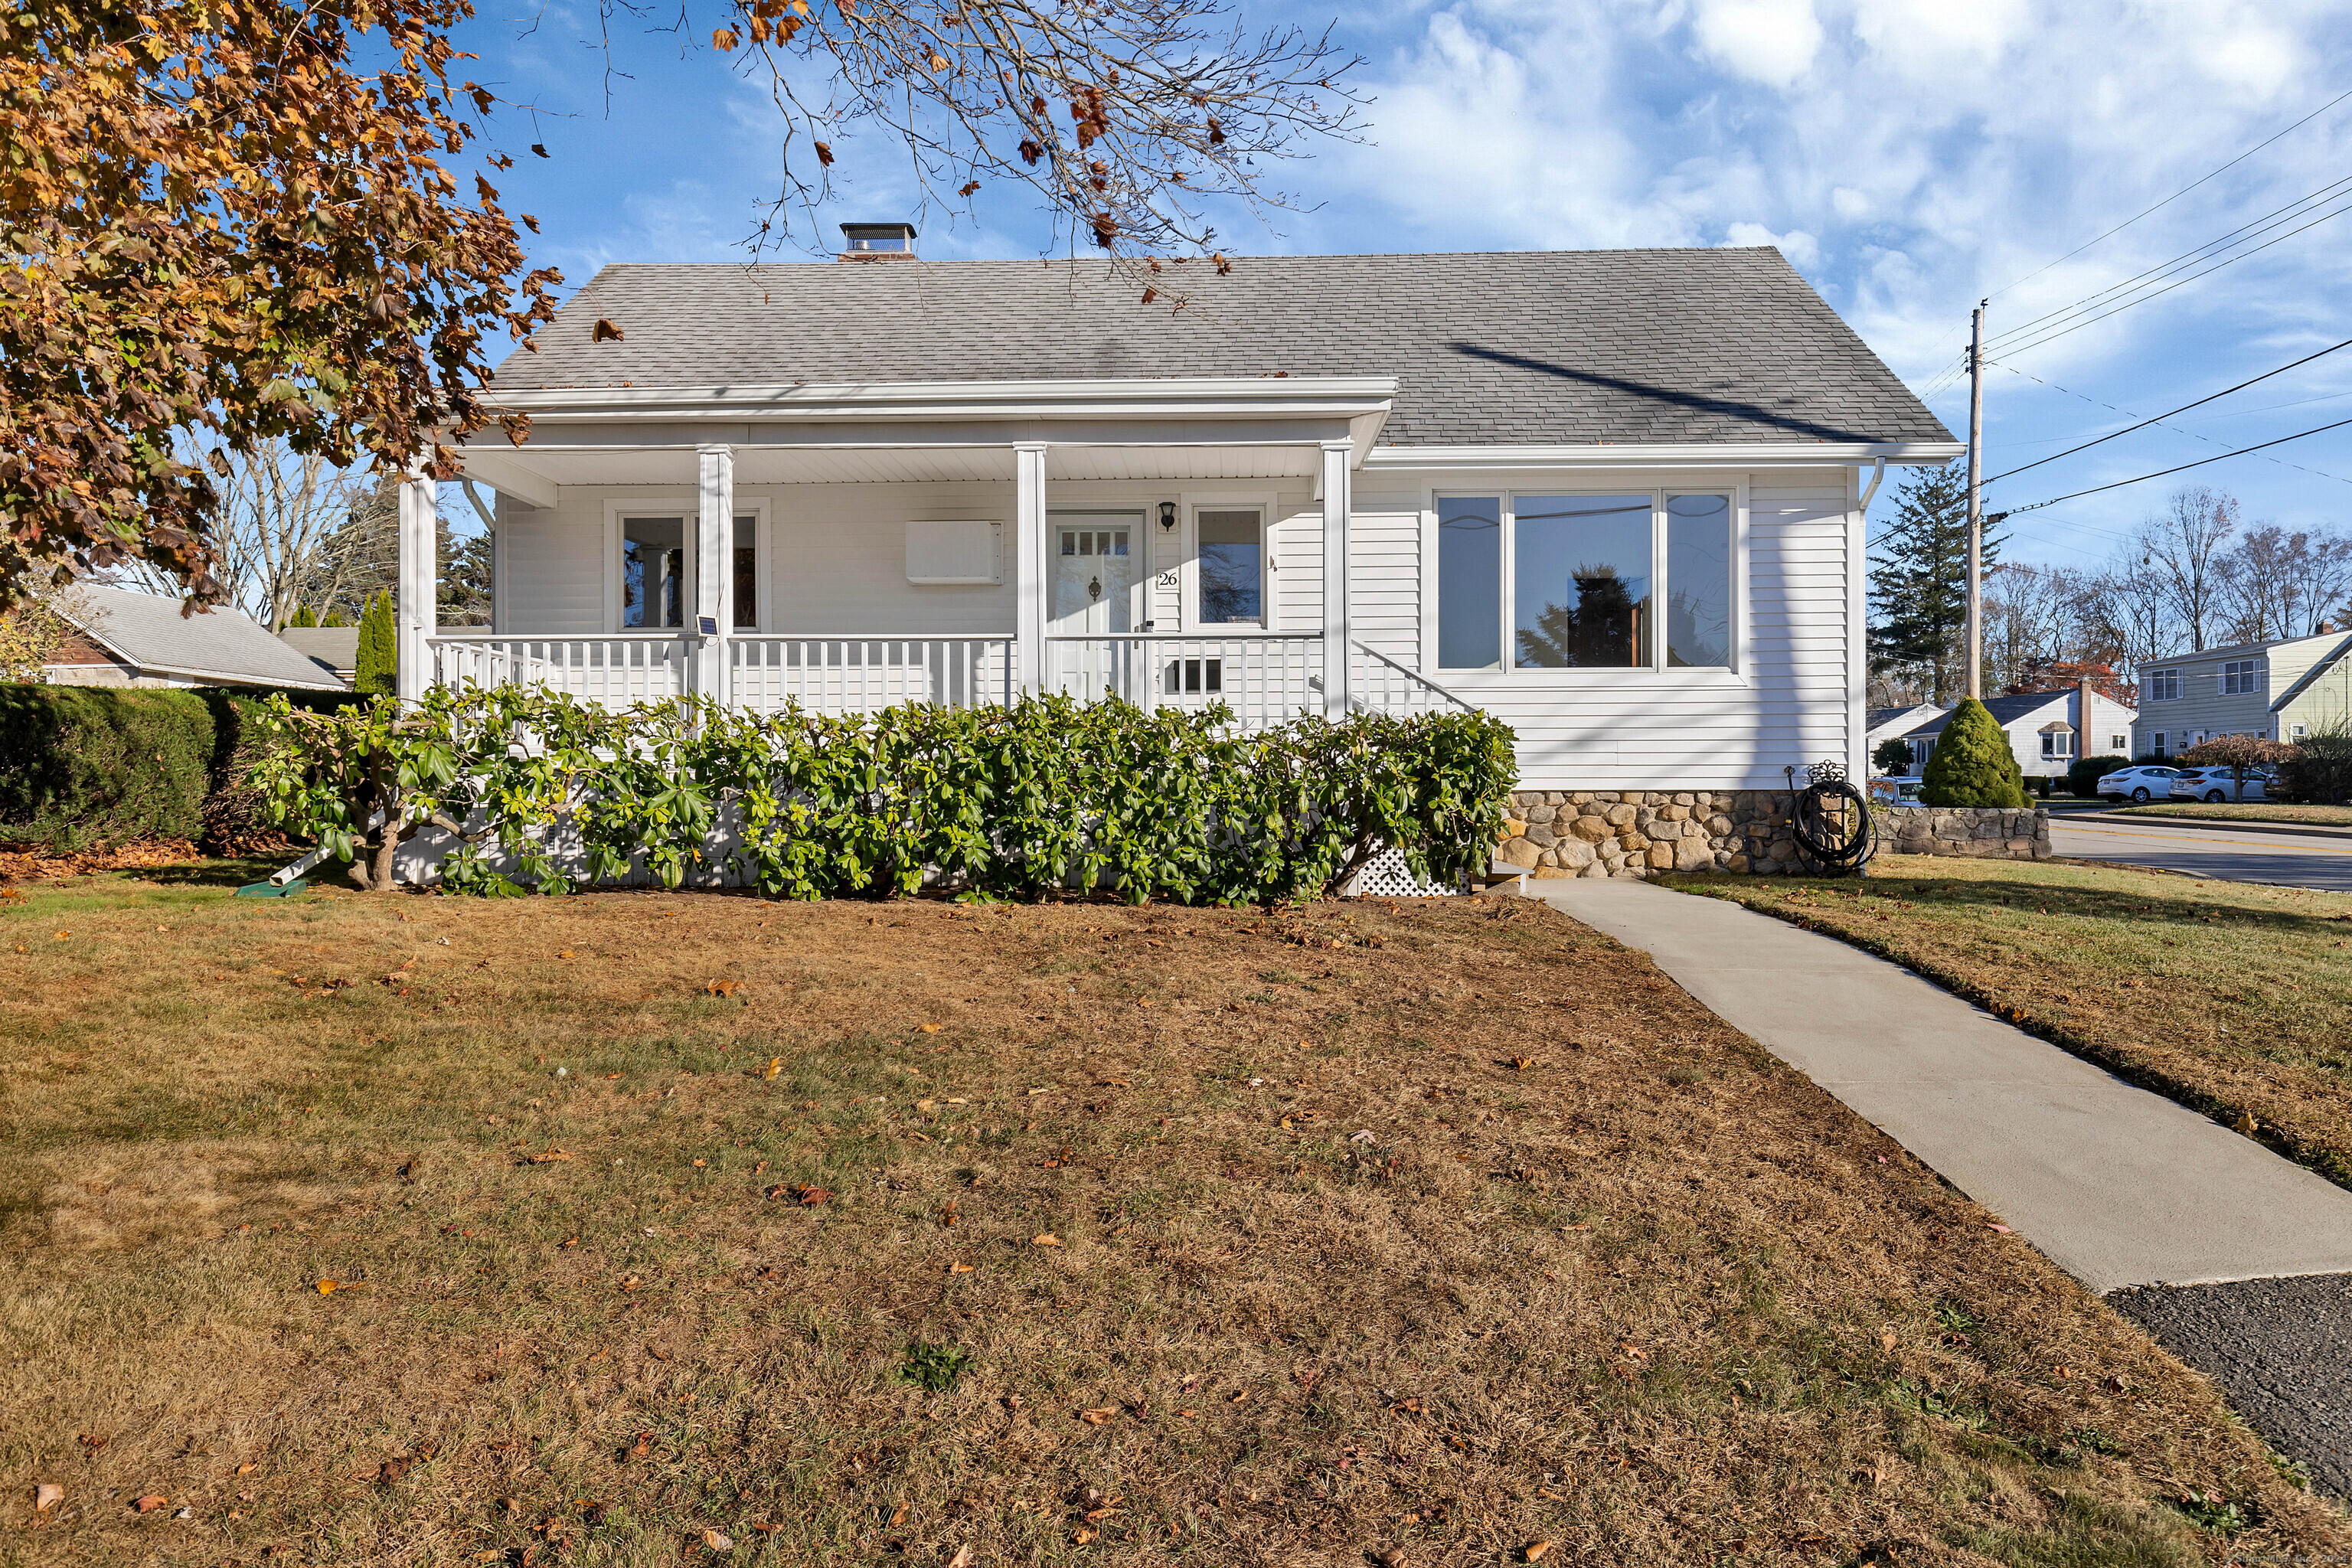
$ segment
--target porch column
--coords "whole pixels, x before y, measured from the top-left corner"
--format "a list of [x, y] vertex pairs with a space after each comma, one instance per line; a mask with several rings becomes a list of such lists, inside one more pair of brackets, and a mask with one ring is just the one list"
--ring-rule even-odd
[[1323, 679], [1327, 717], [1336, 721], [1348, 717], [1350, 660], [1348, 580], [1348, 529], [1351, 498], [1351, 441], [1325, 441], [1321, 447], [1323, 516]]
[[725, 705], [729, 700], [730, 673], [727, 639], [732, 635], [733, 563], [733, 479], [731, 446], [716, 444], [698, 446], [698, 497], [695, 540], [695, 622], [690, 629], [696, 639], [692, 668], [692, 689]]
[[398, 491], [398, 532], [395, 598], [395, 697], [404, 706], [417, 702], [433, 683], [433, 656], [428, 641], [437, 634], [437, 503], [436, 481], [418, 472], [403, 479]]
[[1016, 598], [1015, 646], [1022, 691], [1037, 696], [1048, 689], [1045, 635], [1047, 614], [1046, 574], [1049, 562], [1046, 535], [1045, 481], [1045, 443], [1021, 443], [1014, 446], [1016, 492], [1014, 540]]

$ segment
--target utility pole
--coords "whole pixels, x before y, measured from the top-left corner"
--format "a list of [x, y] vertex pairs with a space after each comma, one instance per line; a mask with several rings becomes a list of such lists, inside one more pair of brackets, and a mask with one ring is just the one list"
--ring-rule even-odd
[[1981, 458], [1983, 393], [1983, 326], [1988, 300], [1984, 300], [1974, 310], [1969, 361], [1970, 384], [1967, 512], [1968, 524], [1965, 677], [1967, 697], [1982, 700], [1982, 643], [1981, 554], [1983, 521], [1981, 508]]

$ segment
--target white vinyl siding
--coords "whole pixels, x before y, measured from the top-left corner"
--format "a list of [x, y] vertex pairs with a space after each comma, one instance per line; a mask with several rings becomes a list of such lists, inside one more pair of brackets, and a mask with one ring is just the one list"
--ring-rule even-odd
[[1421, 605], [1434, 599], [1422, 594], [1420, 549], [1421, 518], [1417, 496], [1368, 495], [1357, 494], [1349, 517], [1349, 605], [1353, 637], [1409, 668], [1418, 668], [1421, 651]]
[[502, 493], [497, 498], [498, 564], [502, 597], [497, 606], [497, 630], [511, 635], [593, 636], [605, 632], [607, 547], [604, 497], [619, 492], [569, 487], [559, 493], [559, 505], [546, 509], [530, 508]]

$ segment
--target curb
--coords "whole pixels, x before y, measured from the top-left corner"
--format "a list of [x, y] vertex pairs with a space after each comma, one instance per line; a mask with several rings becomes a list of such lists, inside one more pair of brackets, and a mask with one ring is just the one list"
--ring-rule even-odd
[[2170, 816], [2136, 816], [2125, 812], [2087, 810], [2050, 815], [2053, 828], [2073, 820], [2133, 824], [2138, 826], [2176, 826], [2204, 830], [2231, 831], [2284, 836], [2352, 838], [2352, 827]]

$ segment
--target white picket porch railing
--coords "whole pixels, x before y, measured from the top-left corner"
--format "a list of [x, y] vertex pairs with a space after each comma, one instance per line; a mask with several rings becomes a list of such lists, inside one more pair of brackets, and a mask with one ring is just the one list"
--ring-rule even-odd
[[[794, 637], [737, 635], [723, 639], [730, 698], [737, 705], [762, 711], [781, 710], [789, 701], [818, 714], [860, 714], [913, 701], [964, 708], [1012, 702], [1023, 689], [1014, 639], [1010, 637]], [[1223, 701], [1244, 730], [1264, 729], [1324, 709], [1323, 640], [1317, 633], [1204, 637], [1145, 633], [1045, 638], [1044, 689], [1086, 700], [1114, 694], [1148, 710], [1171, 706], [1196, 711]], [[691, 690], [697, 639], [668, 632], [539, 638], [474, 632], [443, 634], [429, 639], [435, 681], [440, 685], [539, 683], [611, 707], [677, 696]], [[1360, 642], [1350, 642], [1349, 705], [1352, 710], [1409, 716], [1472, 705]]]
[[446, 633], [428, 639], [435, 684], [450, 686], [472, 683], [487, 687], [515, 683], [540, 684], [612, 708], [680, 695], [688, 689], [694, 642], [674, 631], [584, 637], [521, 637], [483, 633]]
[[1010, 703], [1020, 690], [1015, 644], [1011, 637], [796, 637], [740, 635], [728, 638], [730, 700], [763, 711], [781, 710], [789, 700], [808, 710], [826, 714], [866, 713], [899, 704], [919, 702], [959, 708]]
[[1260, 634], [1228, 637], [1150, 634], [1046, 637], [1048, 689], [1085, 700], [1114, 694], [1143, 708], [1175, 707], [1197, 710], [1221, 701], [1231, 708], [1243, 729], [1255, 730], [1287, 721], [1305, 710], [1320, 710], [1321, 637], [1316, 634]]

